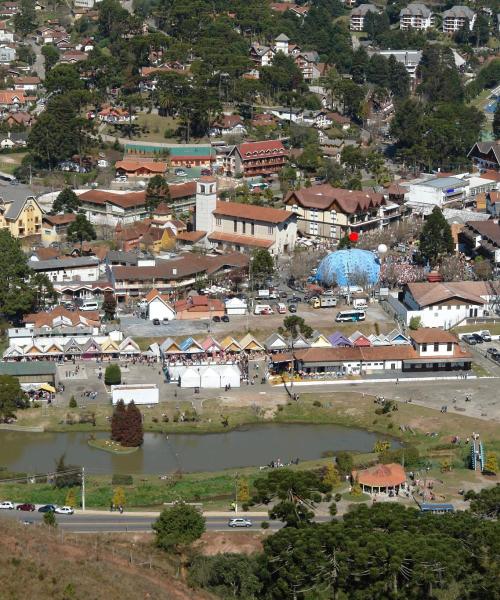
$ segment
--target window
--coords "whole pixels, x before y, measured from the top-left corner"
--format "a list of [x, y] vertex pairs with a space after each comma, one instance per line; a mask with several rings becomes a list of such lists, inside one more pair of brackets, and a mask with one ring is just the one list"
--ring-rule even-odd
[[433, 347], [435, 352], [438, 352], [439, 350], [439, 343], [434, 343], [434, 346]]
[[421, 348], [422, 352], [427, 352], [427, 344], [425, 343], [423, 343]]
[[447, 350], [448, 352], [452, 351], [453, 345], [450, 341], [448, 344], [447, 342]]
[[255, 231], [255, 225], [252, 221], [251, 226], [251, 235], [254, 235]]
[[273, 227], [274, 226], [270, 225], [268, 227], [268, 234], [271, 235], [273, 234]]
[[237, 225], [238, 221], [236, 220], [234, 220], [233, 223], [233, 232], [236, 233], [237, 231]]
[[221, 226], [222, 222], [222, 219], [220, 217], [216, 217], [216, 224], [217, 226]]
[[246, 234], [246, 223], [244, 220], [242, 223], [242, 233], [245, 234]]

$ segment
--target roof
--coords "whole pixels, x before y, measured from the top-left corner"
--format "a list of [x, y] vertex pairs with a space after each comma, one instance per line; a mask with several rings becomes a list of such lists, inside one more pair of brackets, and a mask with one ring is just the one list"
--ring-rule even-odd
[[66, 214], [50, 215], [43, 215], [43, 221], [45, 221], [52, 225], [61, 225], [68, 224], [76, 220], [76, 214], [72, 213], [64, 213]]
[[[208, 235], [208, 239], [212, 241], [230, 243], [238, 245], [265, 248], [269, 248], [273, 245], [274, 241], [255, 237], [255, 236], [236, 234], [224, 232], [213, 232]], [[181, 239], [178, 235], [178, 239]]]
[[225, 306], [222, 300], [199, 295], [201, 296], [191, 296], [184, 300], [180, 300], [174, 304], [175, 310], [177, 312], [181, 312], [185, 311], [190, 312], [210, 312], [215, 311], [220, 312], [220, 311], [224, 312]]
[[371, 487], [391, 487], [402, 484], [406, 481], [406, 475], [404, 469], [400, 464], [391, 463], [389, 464], [379, 464], [361, 471], [353, 471], [352, 476], [361, 484]]
[[0, 362], [0, 375], [21, 376], [31, 376], [52, 375], [56, 375], [56, 365], [54, 362], [46, 361], [29, 361], [25, 362]]
[[431, 187], [439, 189], [446, 189], [456, 187], [465, 187], [468, 183], [464, 180], [460, 179], [456, 177], [437, 177], [421, 182], [417, 183], [414, 185], [425, 187]]
[[469, 7], [457, 5], [443, 12], [442, 15], [443, 19], [448, 18], [463, 18], [467, 19], [472, 20], [475, 14]]
[[8, 207], [4, 215], [6, 219], [13, 220], [17, 220], [25, 206], [28, 201], [32, 201], [40, 208], [34, 197], [30, 196], [26, 198], [20, 198], [15, 200], [10, 203], [5, 203]]
[[279, 35], [275, 38], [275, 41], [280, 42], [286, 42], [290, 41], [290, 38], [283, 33]]
[[371, 4], [365, 3], [367, 4], [362, 4], [354, 8], [351, 13], [351, 16], [366, 16], [367, 13], [372, 12], [379, 12], [377, 8], [372, 4]]
[[424, 4], [418, 3], [412, 3], [407, 6], [400, 11], [400, 17], [405, 16], [420, 16], [426, 18], [431, 15], [431, 11]]
[[280, 140], [267, 140], [267, 141], [253, 142], [247, 142], [240, 144], [237, 148], [242, 160], [253, 160], [260, 157], [281, 156], [289, 154]]
[[195, 196], [196, 192], [196, 181], [191, 181], [186, 183], [174, 184], [169, 184], [168, 189], [169, 187], [170, 196], [172, 200], [194, 196]]
[[219, 216], [223, 216], [277, 224], [282, 223], [290, 219], [292, 215], [289, 211], [274, 208], [257, 206], [255, 205], [232, 202], [217, 201], [216, 209], [212, 214]]
[[182, 241], [194, 243], [198, 242], [206, 236], [207, 232], [203, 231], [184, 231], [178, 233], [176, 237], [177, 240]]
[[386, 203], [383, 195], [375, 192], [341, 189], [333, 187], [329, 184], [318, 185], [288, 192], [285, 198], [285, 203], [290, 206], [297, 204], [305, 208], [316, 208], [322, 210], [330, 210], [335, 204], [342, 213], [351, 214], [358, 212], [363, 212], [371, 208], [378, 207]]
[[465, 224], [467, 228], [472, 229], [476, 233], [480, 235], [483, 240], [487, 240], [495, 245], [500, 247], [500, 224], [491, 220], [486, 221], [469, 221]]
[[62, 319], [68, 321], [73, 327], [81, 324], [91, 326], [100, 324], [100, 317], [98, 311], [70, 311], [60, 304], [50, 311], [28, 314], [24, 316], [23, 321], [27, 324], [33, 324], [35, 328], [39, 328], [45, 325], [52, 327], [57, 320], [56, 326], [64, 325]]
[[498, 182], [500, 181], [500, 172], [492, 170], [488, 170], [478, 176], [481, 177], [481, 178], [491, 180]]
[[121, 193], [99, 190], [89, 190], [79, 195], [79, 199], [83, 202], [93, 204], [103, 205], [107, 203], [110, 203], [125, 209], [145, 205], [145, 200], [146, 192], [144, 191]]
[[48, 260], [30, 261], [29, 264], [30, 268], [36, 271], [54, 270], [71, 268], [75, 268], [87, 266], [99, 266], [99, 259], [95, 257], [75, 257], [73, 258], [61, 258]]
[[432, 343], [450, 343], [457, 344], [458, 340], [456, 336], [447, 331], [437, 328], [421, 328], [414, 331], [410, 331], [410, 336], [417, 344]]
[[18, 101], [21, 103], [25, 103], [26, 99], [23, 91], [17, 90], [13, 91], [5, 90], [0, 90], [0, 104], [12, 104]]
[[115, 163], [115, 169], [121, 169], [126, 171], [133, 172], [138, 171], [142, 169], [154, 173], [164, 174], [167, 171], [168, 167], [166, 162], [141, 161], [127, 160], [122, 160]]
[[417, 303], [422, 307], [434, 305], [442, 303], [457, 297], [470, 303], [479, 304], [485, 304], [485, 298], [495, 293], [495, 289], [500, 290], [499, 282], [470, 281], [460, 281], [458, 282], [419, 282], [407, 284], [407, 288]]
[[53, 259], [59, 256], [60, 252], [57, 248], [47, 247], [41, 247], [35, 250], [35, 254], [39, 260], [44, 260]]
[[469, 150], [468, 157], [470, 157], [473, 153], [474, 149], [477, 148], [481, 154], [486, 155], [491, 151], [494, 155], [498, 163], [500, 163], [500, 141], [493, 141], [495, 142], [489, 141], [491, 142], [476, 142], [470, 151]]

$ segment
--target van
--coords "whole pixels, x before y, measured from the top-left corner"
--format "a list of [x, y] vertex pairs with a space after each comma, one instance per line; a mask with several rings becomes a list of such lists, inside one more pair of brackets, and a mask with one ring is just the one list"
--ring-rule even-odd
[[311, 301], [312, 307], [316, 309], [322, 308], [333, 307], [337, 306], [337, 298], [333, 297], [326, 297], [322, 296], [320, 297], [314, 297]]
[[354, 299], [353, 300], [352, 305], [354, 309], [358, 309], [364, 310], [368, 308], [367, 302], [365, 298], [356, 298]]
[[254, 313], [255, 315], [268, 314], [274, 314], [274, 312], [269, 304], [256, 304], [254, 308]]
[[283, 303], [278, 303], [277, 308], [278, 313], [280, 314], [284, 314], [287, 312], [287, 308], [285, 304]]
[[97, 311], [99, 308], [98, 303], [95, 301], [84, 301], [80, 308], [81, 311]]

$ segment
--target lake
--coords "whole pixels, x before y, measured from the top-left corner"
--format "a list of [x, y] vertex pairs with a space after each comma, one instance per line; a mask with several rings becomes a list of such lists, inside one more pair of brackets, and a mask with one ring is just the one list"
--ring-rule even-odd
[[[127, 455], [116, 455], [92, 448], [86, 443], [90, 434], [81, 432], [69, 433], [33, 433], [0, 431], [0, 465], [14, 471], [33, 473], [53, 472], [56, 460], [64, 453], [66, 464], [84, 466], [87, 472], [97, 474], [157, 474], [168, 473], [180, 469], [185, 472], [216, 471], [224, 469], [268, 464], [272, 459], [287, 462], [291, 459], [309, 460], [320, 458], [322, 453], [327, 450], [365, 452], [371, 451], [376, 440], [384, 436], [363, 430], [332, 425], [280, 424], [266, 424], [234, 430], [225, 433], [203, 434], [177, 434], [145, 433], [143, 446], [137, 452]], [[109, 438], [109, 433], [95, 433], [95, 438]], [[393, 447], [399, 447], [398, 441], [392, 441]]]

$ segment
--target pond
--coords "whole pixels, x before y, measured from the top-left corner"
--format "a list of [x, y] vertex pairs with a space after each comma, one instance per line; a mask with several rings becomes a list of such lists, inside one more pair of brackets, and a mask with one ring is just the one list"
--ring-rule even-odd
[[[158, 474], [167, 473], [180, 469], [185, 472], [210, 471], [265, 464], [278, 459], [285, 463], [292, 459], [308, 460], [320, 458], [323, 452], [328, 450], [337, 451], [344, 450], [360, 452], [370, 452], [380, 435], [363, 430], [332, 425], [282, 424], [267, 424], [214, 434], [178, 434], [144, 433], [144, 446], [136, 452], [128, 455], [116, 455], [90, 447], [87, 443], [89, 434], [81, 432], [69, 433], [33, 433], [0, 431], [0, 465], [12, 471], [32, 473], [46, 473], [54, 470], [55, 462], [64, 453], [66, 464], [83, 465], [87, 472], [97, 474]], [[108, 433], [96, 433], [96, 438], [109, 438]], [[397, 447], [399, 442], [393, 441], [393, 446]]]

